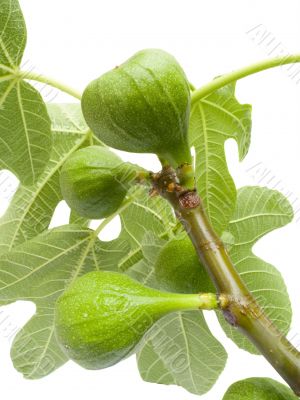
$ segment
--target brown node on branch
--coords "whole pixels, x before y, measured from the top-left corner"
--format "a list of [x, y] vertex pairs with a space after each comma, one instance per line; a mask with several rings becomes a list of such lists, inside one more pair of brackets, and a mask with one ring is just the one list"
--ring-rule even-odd
[[182, 209], [192, 209], [198, 207], [200, 204], [200, 199], [196, 191], [187, 191], [179, 195], [179, 203]]
[[200, 205], [200, 199], [196, 191], [197, 190], [188, 190], [180, 185], [180, 180], [178, 176], [178, 171], [169, 166], [165, 166], [160, 172], [151, 174], [151, 178], [153, 186], [152, 192], [158, 193], [164, 197], [169, 198], [174, 193], [174, 198], [178, 198], [179, 204], [181, 208], [186, 210], [195, 208]]

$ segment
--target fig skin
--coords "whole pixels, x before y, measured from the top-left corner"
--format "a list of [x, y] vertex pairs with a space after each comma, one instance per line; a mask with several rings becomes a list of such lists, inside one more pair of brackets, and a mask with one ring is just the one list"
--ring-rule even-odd
[[70, 359], [87, 369], [102, 369], [113, 365], [132, 354], [145, 333], [158, 319], [171, 312], [189, 309], [199, 309], [199, 295], [185, 295], [162, 292], [146, 287], [124, 274], [113, 272], [93, 271], [77, 279], [56, 302], [55, 316], [56, 336], [63, 349]]
[[106, 73], [90, 83], [85, 90], [82, 97], [82, 111], [88, 125], [101, 141], [111, 147], [129, 152], [146, 153], [155, 153], [162, 159], [175, 168], [186, 163], [191, 164], [191, 156], [188, 141], [188, 127], [190, 111], [190, 87], [184, 72], [174, 57], [164, 51], [157, 49], [147, 49], [138, 52], [121, 65]]
[[292, 391], [290, 388], [270, 378], [255, 377], [253, 378], [249, 378], [232, 384], [225, 394], [222, 400], [247, 400], [251, 399], [268, 400], [297, 400], [298, 398]]
[[172, 292], [181, 293], [214, 292], [215, 289], [204, 267], [200, 262], [195, 249], [189, 237], [185, 237], [180, 239], [176, 238], [171, 240], [164, 245], [160, 251], [154, 266], [156, 279], [159, 284], [161, 289]]
[[119, 208], [125, 197], [129, 189], [135, 182], [138, 167], [132, 164], [123, 162], [119, 157], [107, 148], [99, 146], [89, 146], [73, 153], [63, 165], [60, 176], [60, 184], [63, 197], [72, 210], [76, 211], [78, 215], [91, 219], [99, 219], [107, 217], [114, 213]]

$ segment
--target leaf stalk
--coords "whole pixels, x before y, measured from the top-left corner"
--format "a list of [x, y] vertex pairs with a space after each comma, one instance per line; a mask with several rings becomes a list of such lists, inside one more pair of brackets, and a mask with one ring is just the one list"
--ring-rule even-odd
[[74, 89], [55, 79], [46, 76], [41, 74], [36, 73], [29, 71], [20, 71], [15, 75], [17, 76], [21, 79], [36, 81], [53, 87], [59, 90], [68, 94], [73, 97], [79, 99], [77, 100], [81, 100], [81, 93], [75, 89]]
[[197, 101], [218, 89], [219, 89], [227, 85], [240, 79], [268, 69], [281, 66], [300, 62], [300, 54], [295, 54], [283, 57], [279, 57], [267, 59], [247, 66], [229, 73], [220, 76], [208, 83], [197, 89], [192, 92], [191, 97], [192, 105], [196, 103]]

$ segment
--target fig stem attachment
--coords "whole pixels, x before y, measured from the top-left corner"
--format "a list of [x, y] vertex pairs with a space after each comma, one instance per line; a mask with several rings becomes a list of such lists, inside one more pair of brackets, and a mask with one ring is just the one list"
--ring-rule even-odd
[[204, 310], [214, 310], [219, 309], [223, 310], [227, 309], [228, 306], [231, 301], [230, 297], [225, 294], [220, 294], [220, 295], [212, 293], [201, 293], [199, 294], [198, 295], [198, 299], [199, 303], [198, 308]]
[[199, 293], [197, 294], [176, 294], [176, 303], [179, 310], [223, 310], [227, 308], [231, 300], [228, 296], [223, 294], [219, 295], [215, 293]]

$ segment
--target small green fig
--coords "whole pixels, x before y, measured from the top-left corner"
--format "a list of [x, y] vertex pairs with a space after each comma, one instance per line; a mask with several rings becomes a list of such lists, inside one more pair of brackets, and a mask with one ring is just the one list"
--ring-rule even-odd
[[88, 125], [99, 138], [110, 147], [130, 152], [145, 153], [154, 153], [175, 168], [185, 163], [191, 163], [190, 149], [188, 143], [188, 125], [190, 110], [190, 90], [188, 81], [182, 69], [173, 56], [159, 49], [147, 49], [137, 53], [120, 66], [106, 73], [97, 79], [91, 82], [85, 90], [82, 97], [82, 108], [84, 116]]
[[188, 237], [185, 237], [180, 239], [175, 238], [166, 243], [162, 248], [159, 253], [154, 266], [156, 279], [162, 289], [172, 292], [183, 293], [190, 293], [214, 291], [213, 285], [205, 269], [201, 264], [191, 241]]
[[250, 378], [236, 382], [237, 383], [232, 384], [225, 394], [222, 400], [290, 400], [295, 400], [299, 399], [292, 391], [290, 388], [270, 378], [254, 377], [256, 378]]
[[171, 312], [182, 310], [197, 309], [203, 306], [203, 295], [211, 303], [217, 304], [214, 295], [204, 295], [178, 294], [163, 292], [146, 287], [124, 274], [113, 272], [95, 271], [78, 278], [73, 284], [58, 300], [56, 304], [55, 317], [56, 335], [59, 342], [69, 358], [88, 369], [99, 369], [109, 367], [130, 355], [146, 332], [158, 319]]
[[65, 200], [72, 210], [81, 216], [91, 219], [100, 219], [109, 216], [118, 209], [131, 185], [135, 182], [135, 178], [137, 175], [137, 167], [132, 164], [123, 162], [118, 156], [105, 147], [95, 146], [91, 146], [79, 150], [73, 153], [63, 165], [60, 177], [60, 182], [62, 194]]

